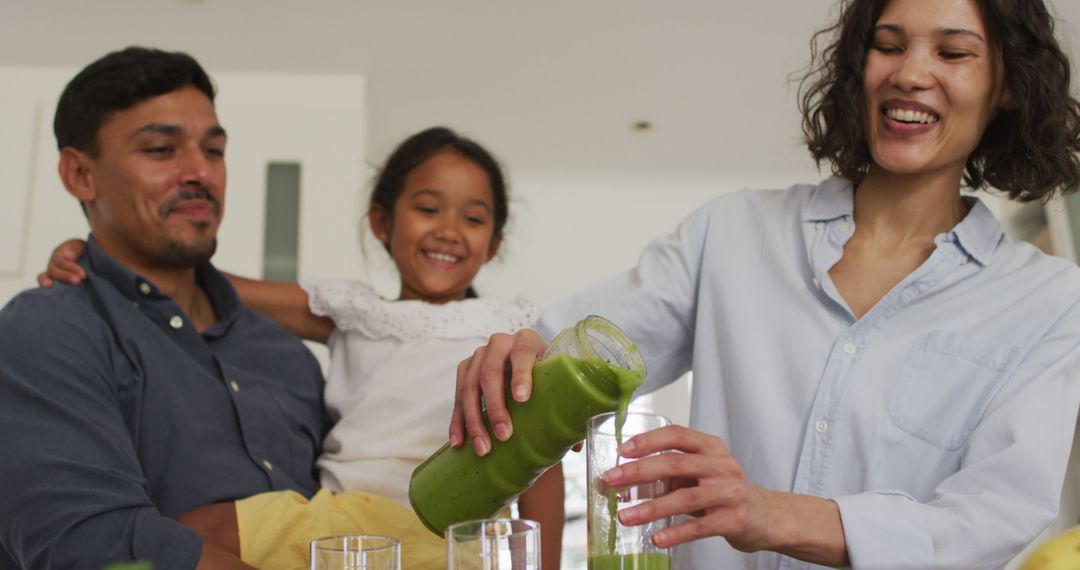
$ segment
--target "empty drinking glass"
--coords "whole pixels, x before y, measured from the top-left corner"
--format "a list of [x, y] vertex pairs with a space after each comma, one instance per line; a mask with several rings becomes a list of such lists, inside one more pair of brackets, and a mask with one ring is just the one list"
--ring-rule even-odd
[[382, 536], [366, 535], [347, 535], [314, 539], [310, 544], [311, 570], [400, 570], [401, 560], [400, 542], [396, 539]]
[[541, 566], [540, 543], [540, 523], [525, 519], [501, 519], [469, 521], [449, 526], [445, 532], [447, 543], [447, 570], [539, 570]]

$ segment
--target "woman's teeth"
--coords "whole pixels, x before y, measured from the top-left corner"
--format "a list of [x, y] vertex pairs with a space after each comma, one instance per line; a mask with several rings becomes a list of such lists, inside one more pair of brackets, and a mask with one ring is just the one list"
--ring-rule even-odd
[[938, 116], [929, 113], [903, 109], [886, 109], [885, 113], [888, 118], [901, 122], [908, 123], [932, 124], [938, 122]]

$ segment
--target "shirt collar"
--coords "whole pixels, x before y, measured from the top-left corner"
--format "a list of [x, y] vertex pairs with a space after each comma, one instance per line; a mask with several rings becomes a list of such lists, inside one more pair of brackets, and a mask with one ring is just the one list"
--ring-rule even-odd
[[[92, 273], [108, 282], [126, 298], [132, 301], [143, 299], [161, 299], [168, 298], [153, 283], [123, 266], [102, 249], [91, 234], [87, 239], [87, 249], [80, 262]], [[196, 268], [196, 281], [207, 294], [218, 316], [219, 324], [229, 323], [233, 320], [241, 305], [240, 300], [229, 280], [207, 261]]]
[[969, 207], [969, 211], [962, 221], [953, 228], [950, 233], [954, 237], [961, 248], [979, 264], [984, 266], [988, 264], [996, 248], [1004, 236], [1004, 232], [1000, 224], [987, 207], [977, 198], [973, 196], [964, 196], [964, 201]]
[[[968, 214], [948, 234], [964, 252], [981, 265], [987, 265], [1003, 235], [1002, 227], [987, 207], [975, 196], [966, 196], [962, 198], [969, 209]], [[846, 179], [835, 177], [824, 181], [816, 189], [804, 208], [803, 219], [807, 222], [827, 222], [846, 217], [851, 218], [853, 214], [853, 185]]]
[[850, 218], [853, 213], [853, 186], [848, 180], [837, 177], [833, 177], [822, 182], [815, 190], [804, 208], [803, 219], [808, 222], [821, 222], [830, 221], [846, 217]]

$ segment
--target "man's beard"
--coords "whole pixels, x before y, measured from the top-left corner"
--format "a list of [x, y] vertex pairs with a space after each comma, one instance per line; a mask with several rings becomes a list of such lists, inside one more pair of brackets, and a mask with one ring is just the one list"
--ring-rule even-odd
[[196, 267], [209, 261], [216, 251], [217, 243], [216, 237], [205, 239], [199, 239], [192, 243], [187, 243], [168, 237], [163, 237], [161, 241], [161, 251], [164, 257], [164, 261], [176, 267]]
[[[186, 243], [168, 236], [162, 236], [160, 243], [164, 261], [178, 267], [195, 267], [209, 261], [215, 252], [217, 247], [216, 236], [204, 239], [198, 238], [192, 243]], [[167, 219], [172, 208], [177, 203], [184, 200], [199, 199], [207, 201], [212, 207], [216, 215], [220, 212], [220, 204], [210, 191], [201, 186], [185, 188], [173, 196], [159, 207], [159, 215], [162, 220]], [[196, 226], [202, 229], [209, 227], [210, 222], [195, 222]]]

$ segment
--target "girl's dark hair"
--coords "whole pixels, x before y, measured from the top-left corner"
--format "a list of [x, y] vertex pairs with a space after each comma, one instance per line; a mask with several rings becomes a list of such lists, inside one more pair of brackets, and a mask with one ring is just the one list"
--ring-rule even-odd
[[[1070, 95], [1070, 62], [1054, 37], [1054, 21], [1041, 0], [976, 0], [992, 40], [1003, 57], [1005, 85], [1011, 92], [1015, 106], [1002, 110], [988, 126], [975, 150], [969, 156], [963, 178], [966, 185], [974, 189], [992, 186], [1020, 201], [1047, 200], [1056, 192], [1072, 193], [1080, 184], [1080, 103]], [[876, 23], [889, 0], [841, 0], [839, 22], [815, 34], [811, 43], [812, 65], [800, 84], [800, 107], [807, 146], [816, 162], [830, 161], [833, 173], [859, 184], [873, 161], [865, 134], [865, 95], [863, 91], [864, 67]], [[831, 38], [831, 44], [820, 46]]]
[[[391, 153], [377, 177], [370, 199], [369, 208], [378, 205], [392, 220], [395, 205], [404, 188], [406, 179], [411, 172], [437, 153], [446, 150], [454, 151], [479, 166], [487, 174], [493, 195], [494, 219], [493, 238], [502, 237], [508, 217], [508, 193], [502, 169], [494, 156], [478, 143], [445, 127], [433, 127], [410, 136]], [[470, 285], [465, 293], [467, 298], [477, 298], [475, 290]]]

